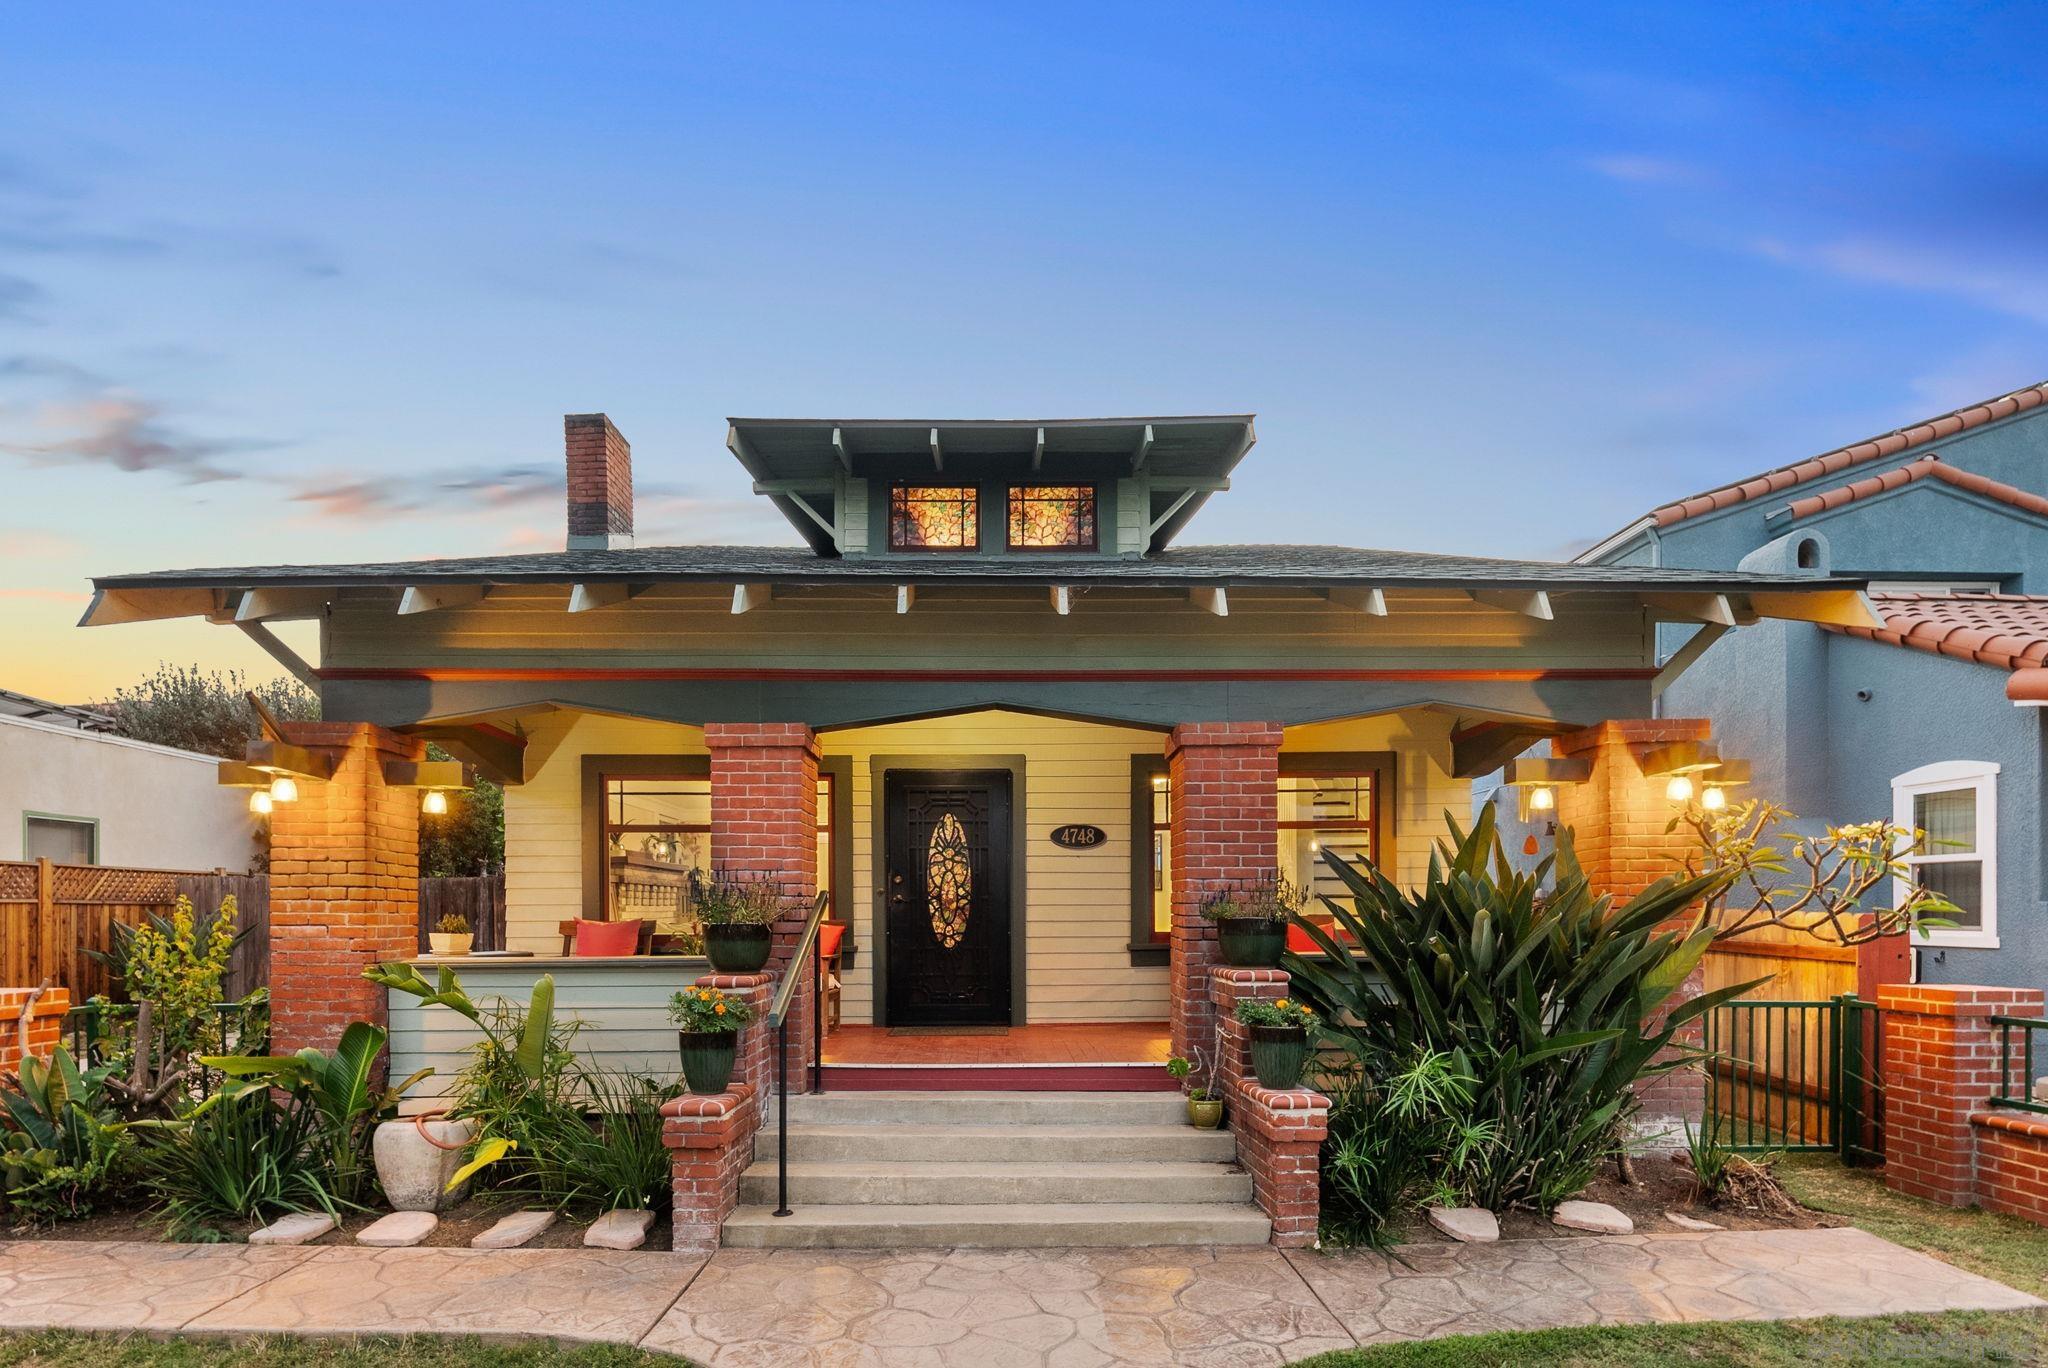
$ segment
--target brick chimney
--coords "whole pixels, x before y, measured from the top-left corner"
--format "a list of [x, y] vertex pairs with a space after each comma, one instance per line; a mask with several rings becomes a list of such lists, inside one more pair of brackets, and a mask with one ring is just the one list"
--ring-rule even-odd
[[633, 500], [630, 445], [604, 413], [564, 415], [567, 474], [567, 548], [571, 550], [630, 548], [633, 544]]

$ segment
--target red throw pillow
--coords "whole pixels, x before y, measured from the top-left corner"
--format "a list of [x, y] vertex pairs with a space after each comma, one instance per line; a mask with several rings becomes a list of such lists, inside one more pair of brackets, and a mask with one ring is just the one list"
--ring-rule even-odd
[[819, 948], [823, 957], [829, 959], [838, 953], [846, 931], [846, 925], [841, 923], [826, 922], [821, 924], [819, 935]]
[[606, 922], [602, 921], [577, 920], [573, 954], [578, 957], [598, 957], [631, 956], [636, 951], [640, 927], [639, 921]]
[[1287, 948], [1298, 954], [1316, 954], [1322, 952], [1322, 947], [1300, 926], [1290, 922], [1287, 928]]

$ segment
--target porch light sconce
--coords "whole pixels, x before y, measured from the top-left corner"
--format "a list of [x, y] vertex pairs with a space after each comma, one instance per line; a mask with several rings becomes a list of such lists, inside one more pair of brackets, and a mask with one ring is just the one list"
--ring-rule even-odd
[[[271, 814], [277, 801], [290, 801], [296, 798], [296, 786], [287, 779], [282, 779], [265, 770], [243, 762], [224, 760], [217, 763], [217, 785], [249, 789], [248, 811], [258, 816]], [[280, 798], [276, 790], [280, 783], [289, 785], [289, 793]]]
[[295, 802], [299, 797], [297, 782], [295, 778], [289, 775], [277, 775], [270, 783], [267, 796], [273, 804]]
[[381, 766], [386, 787], [422, 790], [420, 809], [422, 814], [430, 816], [444, 815], [448, 810], [447, 792], [467, 790], [471, 787], [471, 779], [465, 764], [457, 761], [387, 761]]
[[1692, 802], [1698, 784], [1706, 772], [1720, 769], [1722, 762], [1717, 748], [1711, 742], [1674, 742], [1649, 749], [1642, 758], [1642, 769], [1646, 776], [1667, 776], [1665, 797], [1675, 805]]
[[1520, 818], [1526, 821], [1534, 815], [1548, 815], [1555, 811], [1557, 787], [1585, 783], [1590, 776], [1591, 766], [1587, 759], [1524, 757], [1509, 761], [1504, 771], [1504, 783], [1521, 794]]
[[1709, 778], [1703, 779], [1704, 786], [1700, 796], [1700, 805], [1706, 811], [1717, 812], [1726, 808], [1728, 800], [1726, 789], [1748, 784], [1751, 778], [1751, 764], [1745, 760], [1724, 760]]
[[294, 802], [298, 798], [297, 784], [303, 780], [327, 780], [333, 778], [335, 763], [332, 758], [282, 741], [260, 739], [248, 742], [244, 764], [238, 768], [258, 772], [266, 776], [273, 802]]

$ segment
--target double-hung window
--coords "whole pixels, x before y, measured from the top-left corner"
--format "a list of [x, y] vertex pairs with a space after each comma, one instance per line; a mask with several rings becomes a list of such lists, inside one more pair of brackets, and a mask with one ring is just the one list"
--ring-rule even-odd
[[[2000, 766], [1990, 762], [1956, 761], [1928, 765], [1893, 779], [1894, 824], [1928, 833], [1922, 850], [1905, 858], [1914, 881], [1960, 909], [1938, 915], [1952, 925], [1931, 928], [1926, 937], [1913, 936], [1915, 946], [1993, 948], [1997, 947], [1997, 829], [1996, 780]], [[1894, 897], [1909, 897], [1912, 885], [1900, 879]]]

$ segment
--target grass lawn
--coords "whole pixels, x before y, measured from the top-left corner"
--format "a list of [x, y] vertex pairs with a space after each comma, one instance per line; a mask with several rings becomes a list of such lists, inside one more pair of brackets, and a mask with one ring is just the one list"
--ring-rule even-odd
[[[1489, 1368], [1493, 1365], [1552, 1365], [1591, 1368], [1678, 1364], [1694, 1368], [1759, 1368], [1804, 1363], [1913, 1364], [2048, 1363], [2048, 1312], [1914, 1314], [1876, 1319], [1587, 1328], [1461, 1337], [1332, 1354], [1303, 1361], [1303, 1368]], [[1777, 1169], [1789, 1191], [1807, 1207], [1843, 1216], [1873, 1234], [2022, 1290], [2048, 1299], [2048, 1231], [2025, 1221], [1976, 1209], [1955, 1210], [1894, 1193], [1870, 1170], [1847, 1168], [1827, 1155], [1781, 1157]]]
[[0, 1335], [0, 1368], [240, 1368], [471, 1368], [655, 1368], [678, 1368], [686, 1361], [618, 1346], [559, 1346], [547, 1343], [487, 1344], [473, 1338], [420, 1337], [374, 1340], [267, 1337], [234, 1342], [223, 1339], [161, 1340], [54, 1331]]

